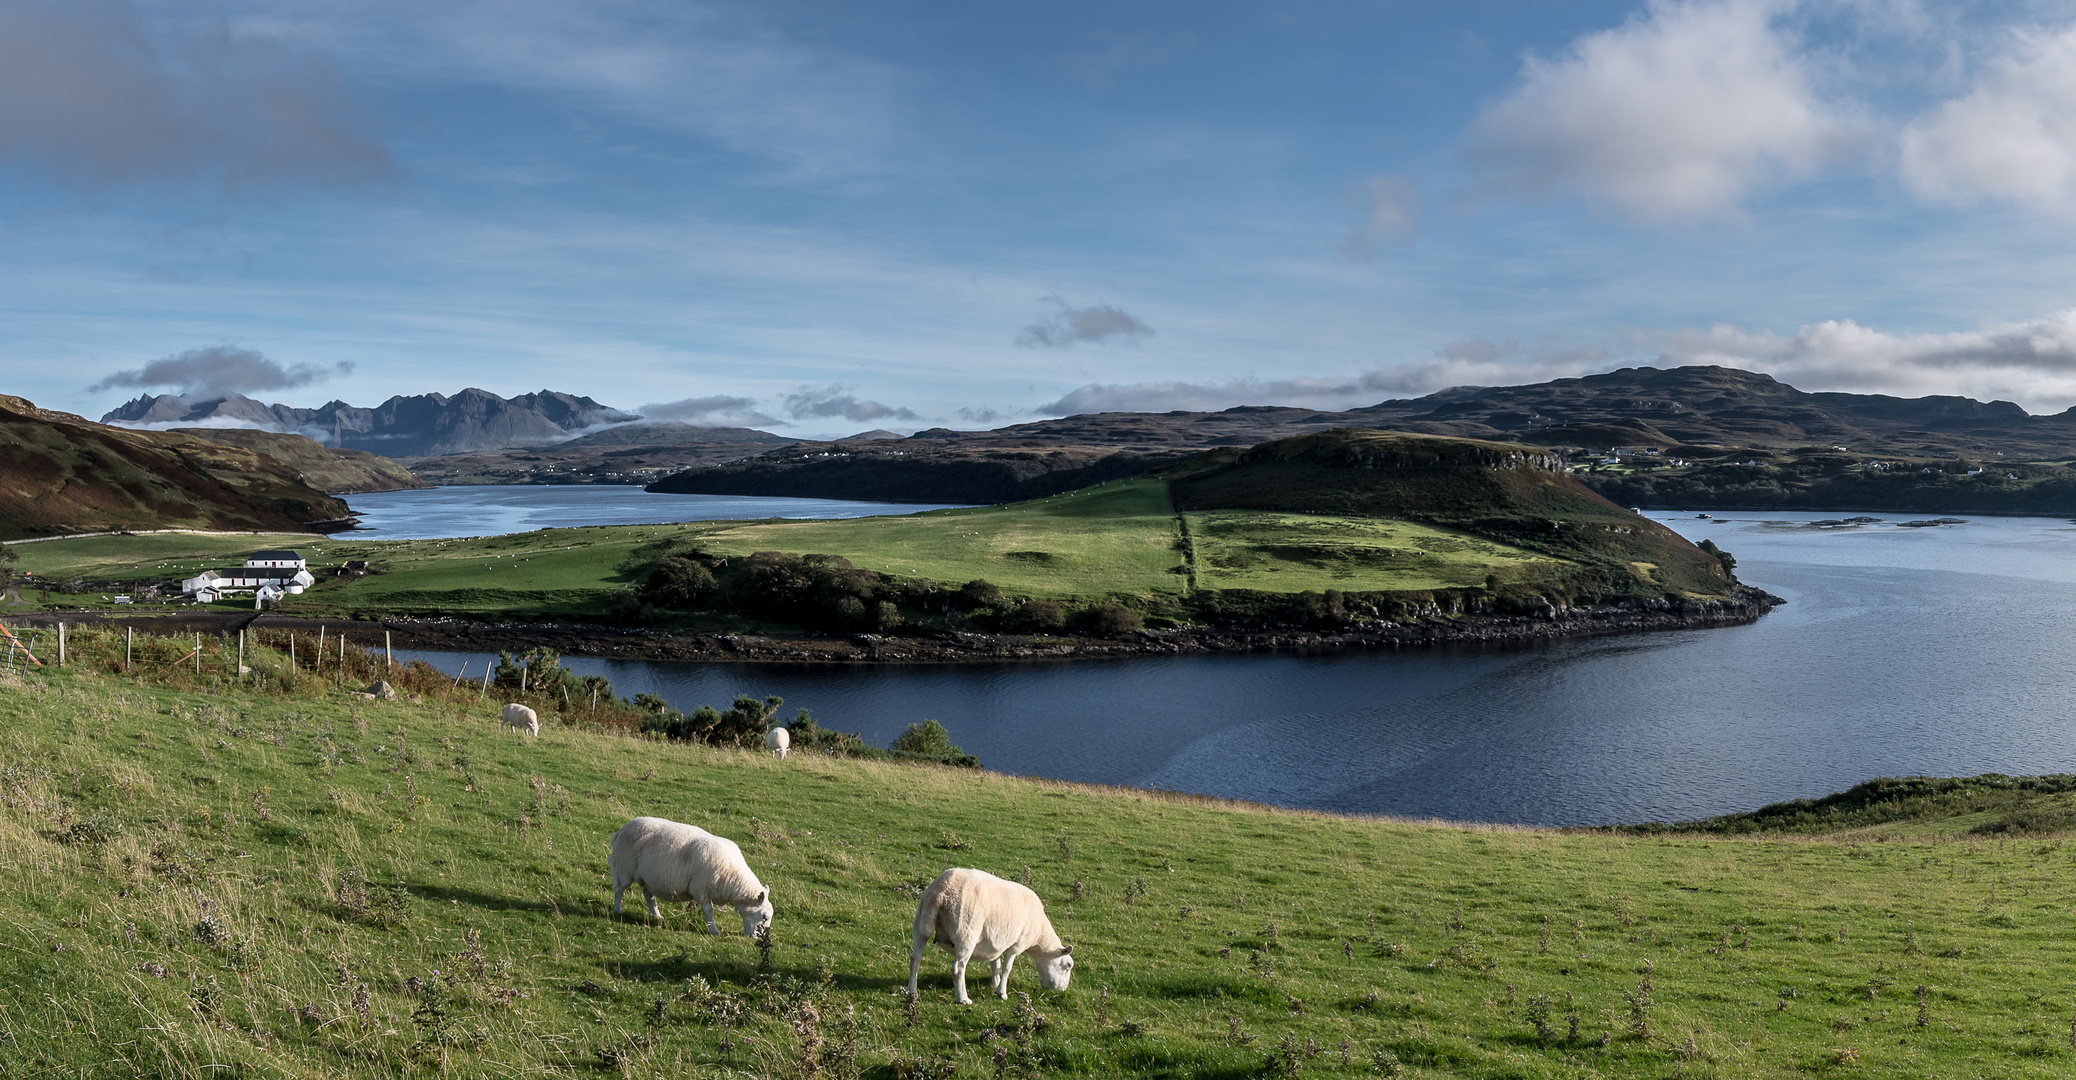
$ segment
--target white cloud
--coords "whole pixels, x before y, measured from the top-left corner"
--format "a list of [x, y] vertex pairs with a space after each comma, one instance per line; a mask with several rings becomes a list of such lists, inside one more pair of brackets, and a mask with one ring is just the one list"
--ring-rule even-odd
[[114, 372], [87, 390], [95, 393], [115, 388], [176, 387], [183, 396], [204, 396], [298, 388], [338, 376], [351, 374], [356, 364], [346, 360], [329, 367], [306, 363], [285, 366], [255, 350], [225, 344], [189, 350], [154, 360], [137, 369]]
[[2076, 211], [2076, 26], [2052, 33], [2036, 30], [2018, 30], [2010, 36], [2008, 50], [1988, 62], [1987, 69], [1967, 93], [1936, 108], [1907, 127], [1899, 139], [1902, 177], [1914, 194], [1932, 201], [1967, 203], [1986, 198], [2006, 199], [2053, 211]]
[[1645, 13], [1619, 27], [1582, 36], [1558, 57], [1525, 59], [1520, 87], [1479, 116], [1468, 133], [1466, 155], [1500, 190], [1519, 195], [1543, 195], [1557, 188], [1575, 189], [1636, 219], [1655, 223], [1731, 213], [1749, 194], [1774, 181], [1802, 177], [1849, 156], [1864, 143], [1864, 130], [1840, 106], [1818, 97], [1809, 63], [1777, 21], [1785, 5], [1771, 0], [1651, 0]]
[[713, 395], [663, 403], [645, 404], [638, 410], [644, 422], [679, 422], [705, 427], [756, 427], [768, 425], [785, 425], [783, 421], [757, 410], [755, 399], [725, 395]]
[[785, 410], [796, 419], [842, 418], [854, 421], [865, 422], [887, 419], [907, 421], [921, 420], [920, 415], [910, 408], [891, 406], [875, 401], [858, 399], [847, 387], [833, 385], [823, 388], [803, 387], [798, 391], [784, 396]]
[[1657, 348], [1665, 364], [1720, 364], [1765, 372], [1802, 389], [1890, 393], [1902, 395], [1949, 394], [2016, 401], [2035, 411], [2063, 408], [2076, 398], [2076, 309], [2025, 322], [1992, 324], [1973, 330], [1946, 333], [1890, 334], [1848, 320], [1832, 320], [1804, 326], [1791, 336], [1719, 326], [1704, 330], [1636, 336], [1637, 343]]
[[1104, 343], [1114, 339], [1135, 342], [1153, 334], [1154, 330], [1141, 320], [1120, 308], [1108, 304], [1074, 308], [1056, 294], [1042, 299], [1056, 309], [1052, 313], [1021, 329], [1014, 340], [1019, 347], [1069, 349], [1078, 343]]

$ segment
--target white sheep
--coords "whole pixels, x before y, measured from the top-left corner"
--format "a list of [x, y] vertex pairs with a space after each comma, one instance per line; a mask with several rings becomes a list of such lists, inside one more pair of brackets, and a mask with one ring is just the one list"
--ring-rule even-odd
[[766, 739], [768, 749], [782, 760], [788, 756], [790, 745], [790, 734], [787, 728], [781, 727], [773, 727], [768, 733]]
[[754, 936], [770, 924], [773, 914], [769, 891], [761, 884], [735, 843], [694, 826], [654, 817], [637, 817], [628, 822], [612, 838], [609, 865], [614, 885], [613, 915], [621, 914], [623, 894], [630, 885], [641, 885], [651, 917], [660, 920], [659, 900], [695, 902], [700, 906], [708, 934], [720, 933], [712, 911], [716, 903], [731, 905], [742, 918], [744, 934]]
[[515, 703], [505, 705], [502, 715], [500, 730], [508, 728], [520, 729], [535, 737], [539, 735], [540, 725], [537, 713], [530, 707]]
[[1037, 895], [1029, 888], [976, 869], [956, 868], [945, 871], [925, 890], [916, 914], [908, 993], [915, 995], [924, 951], [933, 939], [952, 953], [956, 1004], [971, 1005], [964, 980], [969, 960], [979, 958], [991, 963], [992, 985], [997, 997], [1006, 999], [1011, 966], [1019, 954], [1031, 953], [1042, 988], [1066, 990], [1073, 969], [1072, 947], [1061, 943]]

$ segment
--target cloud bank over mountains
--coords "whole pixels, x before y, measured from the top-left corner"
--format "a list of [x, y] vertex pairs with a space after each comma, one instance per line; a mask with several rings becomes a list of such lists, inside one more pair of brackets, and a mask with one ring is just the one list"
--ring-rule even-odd
[[116, 388], [173, 387], [181, 396], [219, 396], [235, 393], [245, 394], [299, 388], [337, 376], [348, 376], [356, 369], [352, 361], [341, 361], [329, 366], [301, 363], [285, 366], [255, 350], [227, 345], [217, 345], [190, 350], [156, 359], [137, 369], [117, 371], [87, 389], [96, 393]]

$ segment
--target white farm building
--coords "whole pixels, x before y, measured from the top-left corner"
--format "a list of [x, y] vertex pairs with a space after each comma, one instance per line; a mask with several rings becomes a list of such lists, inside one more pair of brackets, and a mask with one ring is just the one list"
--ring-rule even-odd
[[206, 571], [182, 582], [182, 592], [203, 603], [213, 602], [230, 593], [251, 591], [256, 594], [256, 602], [275, 600], [284, 595], [301, 593], [316, 580], [307, 569], [305, 559], [295, 551], [270, 550], [253, 553], [242, 567]]

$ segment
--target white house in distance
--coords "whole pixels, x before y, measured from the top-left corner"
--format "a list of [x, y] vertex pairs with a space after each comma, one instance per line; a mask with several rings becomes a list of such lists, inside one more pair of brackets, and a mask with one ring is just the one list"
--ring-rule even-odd
[[307, 569], [305, 559], [295, 551], [270, 550], [253, 553], [242, 567], [207, 571], [182, 582], [182, 592], [202, 603], [214, 602], [228, 593], [250, 591], [256, 592], [256, 604], [278, 599], [283, 595], [301, 593], [316, 580]]

